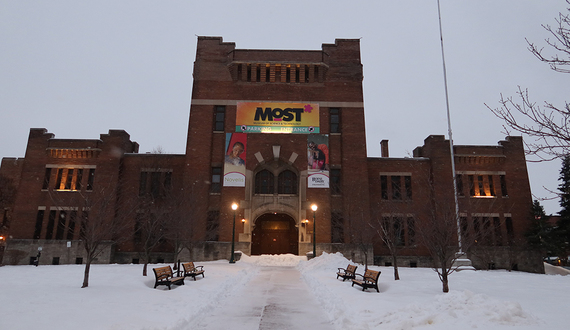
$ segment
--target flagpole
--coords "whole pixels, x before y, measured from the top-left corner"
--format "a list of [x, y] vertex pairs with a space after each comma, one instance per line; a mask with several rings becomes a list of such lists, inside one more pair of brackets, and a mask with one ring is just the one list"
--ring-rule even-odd
[[459, 253], [463, 253], [462, 248], [462, 240], [460, 223], [457, 190], [455, 163], [454, 151], [452, 134], [451, 123], [449, 100], [447, 82], [447, 78], [445, 61], [444, 48], [442, 28], [441, 17], [440, 4], [440, 0], [437, 0], [439, 23], [439, 28], [441, 47], [443, 69], [443, 73], [445, 94], [447, 114], [448, 130], [450, 149], [451, 164], [453, 181], [454, 196], [455, 210], [455, 214], [457, 225], [457, 235], [458, 239]]

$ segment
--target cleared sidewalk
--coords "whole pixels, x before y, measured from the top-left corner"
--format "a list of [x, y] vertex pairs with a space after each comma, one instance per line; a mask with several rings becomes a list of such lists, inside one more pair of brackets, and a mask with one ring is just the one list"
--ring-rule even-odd
[[207, 312], [192, 328], [197, 329], [226, 329], [228, 324], [232, 324], [232, 330], [268, 329], [304, 329], [325, 330], [334, 328], [320, 306], [311, 294], [308, 287], [300, 277], [299, 271], [293, 267], [283, 267], [267, 266], [260, 268], [259, 274], [245, 286], [225, 299], [214, 309]]

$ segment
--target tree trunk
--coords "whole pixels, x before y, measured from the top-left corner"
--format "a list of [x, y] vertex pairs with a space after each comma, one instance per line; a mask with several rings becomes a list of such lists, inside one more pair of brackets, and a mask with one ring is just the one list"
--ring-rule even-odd
[[143, 276], [147, 276], [147, 269], [148, 261], [145, 261], [144, 265], [143, 266]]
[[443, 291], [444, 293], [448, 293], [449, 292], [448, 275], [446, 270], [443, 270], [442, 276], [441, 278], [443, 287]]
[[394, 266], [393, 264], [394, 272], [394, 280], [400, 280], [399, 275], [399, 273], [397, 263], [397, 258], [396, 254], [393, 254], [393, 260]]
[[82, 288], [84, 288], [88, 287], [89, 278], [89, 274], [90, 270], [91, 260], [88, 259], [85, 266], [84, 277]]

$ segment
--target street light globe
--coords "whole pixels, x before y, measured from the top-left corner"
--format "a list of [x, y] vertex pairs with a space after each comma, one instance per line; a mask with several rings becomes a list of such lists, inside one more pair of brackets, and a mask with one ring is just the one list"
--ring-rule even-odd
[[236, 203], [233, 203], [231, 207], [233, 211], [237, 210], [238, 206]]
[[317, 211], [317, 207], [318, 208], [316, 204], [313, 204], [311, 207], [311, 208], [314, 212]]

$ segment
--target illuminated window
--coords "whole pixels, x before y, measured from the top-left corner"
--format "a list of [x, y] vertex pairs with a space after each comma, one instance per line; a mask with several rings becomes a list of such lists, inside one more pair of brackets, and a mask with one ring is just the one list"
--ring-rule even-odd
[[469, 179], [470, 195], [472, 197], [492, 197], [496, 196], [495, 188], [493, 180], [493, 175], [469, 175], [468, 178]]

